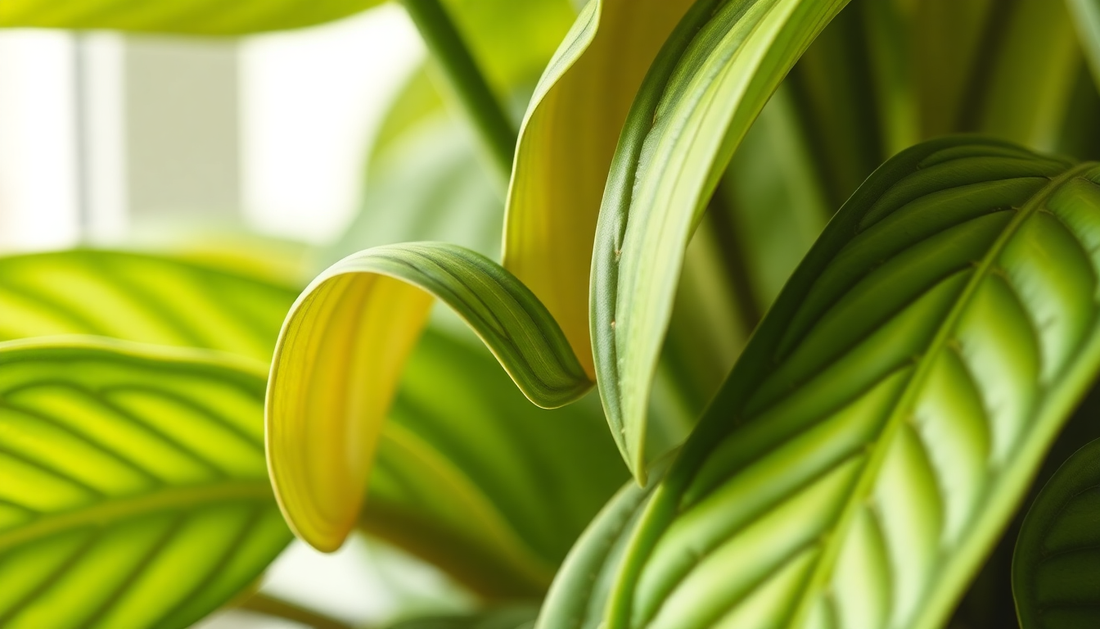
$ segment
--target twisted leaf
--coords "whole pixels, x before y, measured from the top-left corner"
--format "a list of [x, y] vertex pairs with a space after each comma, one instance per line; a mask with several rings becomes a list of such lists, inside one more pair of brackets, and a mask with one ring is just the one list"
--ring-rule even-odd
[[264, 460], [262, 410], [265, 379], [260, 366], [236, 366], [186, 354], [99, 341], [66, 344], [11, 342], [0, 347], [0, 625], [13, 628], [80, 626], [133, 627], [186, 627], [231, 599], [252, 582], [291, 538], [271, 493]]
[[537, 87], [521, 129], [509, 193], [504, 236], [504, 266], [532, 289], [559, 322], [589, 375], [592, 371], [587, 310], [592, 244], [600, 198], [620, 130], [635, 94], [663, 42], [690, 4], [690, 0], [593, 0], [586, 5], [547, 68]]
[[[927, 628], [940, 626], [1016, 507], [1050, 443], [1100, 366], [1100, 164], [1072, 165], [996, 141], [945, 139], [916, 146], [883, 165], [839, 212], [788, 283], [664, 481], [656, 489], [617, 567], [610, 603], [600, 609], [609, 627], [704, 627]], [[564, 621], [553, 627], [582, 626]]]
[[749, 2], [701, 0], [693, 5], [666, 43], [645, 80], [628, 117], [611, 168], [598, 223], [592, 265], [591, 330], [597, 378], [609, 423], [623, 456], [639, 481], [645, 481], [645, 415], [652, 381], [686, 247], [694, 227], [731, 154], [775, 88], [816, 35], [845, 4], [846, 0], [757, 0]]
[[1056, 472], [1035, 500], [1023, 522], [1013, 558], [1013, 590], [1019, 622], [1023, 629], [1068, 629], [1098, 625], [1100, 621], [1100, 566], [1097, 562], [1100, 534], [1097, 524], [1100, 519], [1100, 440], [1090, 442], [1069, 458]]
[[136, 342], [220, 350], [266, 361], [270, 359], [282, 320], [296, 296], [290, 288], [244, 276], [158, 256], [105, 251], [68, 251], [0, 257], [0, 340], [72, 334], [105, 336]]
[[268, 452], [272, 477], [283, 511], [297, 534], [320, 550], [339, 548], [358, 516], [378, 436], [404, 364], [424, 325], [434, 294], [459, 314], [486, 343], [528, 399], [545, 409], [563, 405], [582, 396], [592, 386], [556, 322], [530, 291], [506, 271], [483, 256], [455, 246], [435, 242], [377, 247], [346, 258], [318, 277], [295, 303], [281, 331], [270, 379], [267, 410]]

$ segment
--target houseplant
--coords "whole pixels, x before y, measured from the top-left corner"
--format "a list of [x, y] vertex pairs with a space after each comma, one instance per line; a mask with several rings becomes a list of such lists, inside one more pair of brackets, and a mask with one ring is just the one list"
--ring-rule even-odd
[[[420, 625], [576, 627], [867, 627], [1002, 626], [1014, 611], [998, 590], [1011, 582], [1022, 627], [1091, 627], [1098, 598], [1091, 563], [1095, 451], [1086, 416], [1055, 440], [1095, 380], [1100, 358], [1096, 310], [1100, 208], [1100, 71], [1100, 7], [1093, 0], [993, 2], [793, 0], [590, 0], [547, 60], [546, 34], [569, 22], [568, 3], [404, 0], [432, 53], [445, 93], [466, 115], [487, 170], [458, 180], [504, 191], [503, 264], [467, 248], [439, 242], [384, 243], [336, 261], [290, 303], [293, 290], [176, 261], [92, 252], [13, 259], [12, 318], [23, 322], [0, 358], [9, 368], [0, 557], [0, 593], [0, 622], [13, 624], [186, 624], [235, 596], [290, 537], [275, 521], [258, 451], [262, 362], [275, 344], [265, 396], [267, 466], [282, 514], [298, 537], [331, 551], [362, 526], [440, 565], [490, 602], [541, 600], [537, 613], [508, 607], [466, 619], [426, 619]], [[152, 6], [99, 0], [23, 0], [0, 7], [0, 24], [229, 35], [315, 23], [364, 9], [372, 2], [245, 2], [221, 9], [186, 0]], [[414, 81], [402, 96], [375, 155], [394, 172], [437, 110], [439, 96]], [[442, 321], [425, 327], [434, 295], [473, 329], [532, 403], [565, 410], [546, 415], [501, 395], [500, 373]], [[422, 173], [424, 186], [440, 186], [440, 214], [492, 218], [492, 200], [453, 204], [454, 172], [470, 148]], [[153, 469], [137, 460], [146, 447], [185, 452], [192, 468]], [[1018, 513], [1024, 513], [1013, 569], [995, 545]], [[523, 98], [531, 66], [541, 72], [517, 126], [507, 104]], [[122, 341], [56, 338], [59, 332], [121, 337]], [[104, 326], [120, 312], [147, 325]], [[369, 205], [357, 233], [376, 234]], [[223, 299], [244, 288], [267, 301]], [[409, 240], [434, 226], [410, 220]], [[598, 385], [603, 420], [586, 393]], [[163, 287], [203, 286], [196, 296]], [[413, 192], [396, 185], [387, 204]]]

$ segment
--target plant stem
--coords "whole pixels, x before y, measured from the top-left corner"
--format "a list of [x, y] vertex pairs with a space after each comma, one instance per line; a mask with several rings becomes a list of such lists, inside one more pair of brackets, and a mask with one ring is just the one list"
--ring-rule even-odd
[[293, 621], [318, 629], [353, 629], [351, 625], [289, 602], [263, 594], [257, 593], [250, 597], [238, 606], [239, 608], [275, 617], [282, 618]]
[[457, 96], [486, 145], [494, 164], [502, 174], [505, 182], [510, 178], [513, 158], [517, 139], [517, 132], [497, 99], [463, 39], [440, 0], [404, 0], [403, 4], [427, 45], [432, 55], [442, 68]]

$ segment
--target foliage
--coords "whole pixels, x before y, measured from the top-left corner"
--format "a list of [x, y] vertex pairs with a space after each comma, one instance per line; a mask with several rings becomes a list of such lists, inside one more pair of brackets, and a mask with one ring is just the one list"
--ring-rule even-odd
[[[357, 530], [381, 537], [447, 572], [485, 603], [467, 616], [408, 618], [397, 627], [765, 627], [864, 628], [993, 627], [1009, 602], [982, 594], [1011, 582], [1023, 629], [1084, 627], [1096, 622], [1097, 443], [1063, 427], [1100, 372], [1100, 163], [1100, 33], [1100, 5], [1093, 0], [591, 0], [576, 9], [566, 0], [403, 0], [433, 55], [395, 100], [371, 153], [362, 212], [344, 238], [317, 256], [331, 263], [305, 290], [165, 256], [79, 251], [0, 258], [0, 624], [183, 626], [246, 593], [290, 535], [274, 508], [304, 542], [330, 552]], [[305, 26], [356, 13], [377, 2], [242, 3], [15, 0], [0, 6], [0, 24], [226, 35]], [[997, 544], [1016, 551], [1010, 575]], [[1034, 479], [1057, 467], [1040, 493]]]

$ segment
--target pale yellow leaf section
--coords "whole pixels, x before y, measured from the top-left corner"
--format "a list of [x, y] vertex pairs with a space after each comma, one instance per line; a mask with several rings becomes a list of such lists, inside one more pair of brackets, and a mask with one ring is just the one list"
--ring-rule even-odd
[[317, 549], [328, 552], [336, 550], [356, 525], [381, 429], [408, 356], [421, 334], [434, 298], [420, 288], [386, 276], [371, 274], [344, 274], [331, 277], [311, 291], [294, 307], [281, 337], [268, 388], [267, 447], [270, 472], [280, 507], [294, 532]]
[[584, 9], [541, 78], [522, 126], [508, 198], [505, 224], [503, 265], [533, 291], [558, 322], [589, 377], [594, 377], [588, 326], [588, 295], [593, 239], [605, 182], [626, 115], [645, 74], [666, 39], [692, 2], [688, 0], [592, 0]]

